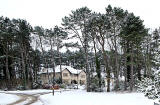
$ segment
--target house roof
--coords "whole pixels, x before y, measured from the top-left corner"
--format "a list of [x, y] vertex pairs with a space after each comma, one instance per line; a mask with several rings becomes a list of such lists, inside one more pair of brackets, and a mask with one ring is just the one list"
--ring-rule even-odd
[[[84, 70], [80, 70], [74, 69], [74, 68], [70, 66], [62, 65], [61, 67], [62, 71], [66, 69], [71, 73], [74, 74], [78, 74], [82, 71]], [[40, 70], [39, 74], [46, 73], [47, 73], [47, 69], [48, 69], [48, 73], [53, 73], [53, 69], [51, 68], [41, 68], [41, 72]], [[57, 65], [55, 68], [55, 72], [57, 73], [60, 72], [60, 65]]]

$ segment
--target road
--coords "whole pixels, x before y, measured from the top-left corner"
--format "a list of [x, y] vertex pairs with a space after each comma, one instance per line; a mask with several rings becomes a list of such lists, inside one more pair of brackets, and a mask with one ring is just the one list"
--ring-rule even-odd
[[[6, 105], [31, 105], [37, 102], [38, 101], [42, 102], [41, 103], [41, 105], [45, 105], [43, 103], [39, 98], [39, 96], [46, 94], [53, 93], [51, 92], [43, 92], [30, 94], [24, 93], [18, 93], [6, 92], [8, 93], [4, 92], [5, 94], [9, 94], [16, 95], [20, 97], [20, 99], [12, 103]], [[39, 105], [38, 103], [37, 105]]]

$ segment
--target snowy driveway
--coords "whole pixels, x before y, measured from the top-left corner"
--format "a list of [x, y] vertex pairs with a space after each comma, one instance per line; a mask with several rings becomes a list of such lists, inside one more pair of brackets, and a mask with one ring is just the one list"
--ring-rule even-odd
[[51, 90], [29, 90], [25, 91], [7, 91], [9, 92], [5, 91], [1, 91], [0, 94], [1, 98], [3, 94], [4, 99], [5, 99], [7, 100], [2, 100], [2, 97], [0, 100], [0, 105], [7, 105], [5, 104], [10, 105], [45, 105], [39, 100], [39, 96], [46, 94], [48, 94], [52, 92]]

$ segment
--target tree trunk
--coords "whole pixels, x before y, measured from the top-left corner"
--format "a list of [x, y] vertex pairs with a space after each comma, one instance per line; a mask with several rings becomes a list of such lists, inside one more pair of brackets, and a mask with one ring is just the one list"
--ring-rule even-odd
[[8, 47], [8, 43], [7, 41], [6, 54], [6, 64], [5, 62], [6, 70], [6, 76], [8, 81], [10, 81], [10, 74], [8, 64], [9, 66], [8, 59], [8, 51], [9, 53], [8, 49], [9, 51]]
[[29, 78], [30, 76], [29, 71], [30, 73], [28, 58], [29, 60], [29, 58], [28, 54], [26, 50], [27, 50], [26, 45], [25, 47], [24, 56], [26, 68], [26, 81], [28, 85], [29, 83]]
[[[57, 47], [57, 51], [59, 56], [59, 60], [60, 70], [60, 82], [62, 85], [63, 80], [62, 82], [62, 68], [61, 59], [61, 55], [59, 49], [59, 43], [58, 41]], [[57, 42], [59, 39], [58, 37]]]
[[[52, 90], [53, 97], [55, 93], [54, 91], [55, 81], [55, 64], [54, 53], [52, 52], [51, 57], [52, 55], [52, 63], [53, 75], [52, 85], [53, 89], [52, 88], [53, 92]], [[53, 48], [52, 41], [50, 37], [50, 41], [51, 51], [54, 51], [53, 50]], [[60, 67], [60, 69], [61, 69], [61, 68]]]
[[124, 90], [127, 90], [127, 60], [126, 49], [124, 45], [124, 67], [125, 65], [124, 70], [125, 81], [124, 84]]
[[129, 64], [131, 61], [130, 49], [130, 45], [128, 41], [127, 43], [127, 48], [126, 49], [127, 53], [126, 51], [127, 57], [127, 82], [130, 82], [130, 77], [131, 69], [131, 65]]
[[88, 60], [88, 53], [87, 49], [85, 49], [85, 53], [86, 63], [86, 69], [87, 81], [87, 92], [88, 92], [92, 91], [90, 89], [90, 74]]
[[93, 35], [92, 38], [94, 46], [95, 60], [96, 66], [96, 70], [99, 81], [99, 87], [100, 89], [102, 84], [101, 83], [101, 76], [100, 63], [98, 59], [96, 47], [95, 37]]
[[137, 68], [138, 72], [138, 80], [141, 81], [141, 67], [139, 63]]
[[107, 92], [110, 92], [110, 78], [111, 78], [110, 74], [110, 70], [108, 62], [108, 58], [105, 51], [104, 46], [102, 46], [103, 56], [103, 57], [105, 64], [107, 76]]
[[[40, 42], [40, 44], [42, 52], [43, 58], [44, 56], [44, 50], [42, 45], [42, 41], [41, 36], [39, 36]], [[44, 58], [44, 66], [47, 67], [48, 67], [48, 64], [47, 63], [46, 58]], [[48, 83], [49, 85], [49, 77], [48, 68], [47, 69], [47, 71]]]
[[8, 54], [9, 50], [8, 52], [9, 48], [8, 47], [8, 43], [7, 41], [6, 52], [6, 60], [5, 64], [6, 68], [6, 72], [7, 84], [7, 88], [10, 89], [11, 87], [10, 81], [11, 83], [10, 78], [9, 65], [8, 67], [9, 64], [8, 59], [9, 61]]
[[85, 55], [86, 63], [85, 67], [86, 65], [86, 69], [87, 83], [87, 92], [90, 92], [91, 91], [90, 86], [90, 72], [89, 67], [88, 54], [88, 38], [87, 34], [83, 33], [85, 34], [84, 41], [84, 49]]
[[[108, 59], [107, 55], [105, 51], [105, 47], [104, 49], [105, 45], [105, 38], [101, 31], [101, 30], [100, 26], [99, 29], [100, 37], [97, 38], [99, 42], [100, 46], [101, 45], [103, 56], [103, 58], [105, 65], [107, 77], [107, 92], [110, 92], [110, 77], [111, 79], [110, 75], [110, 71], [109, 62], [109, 57]], [[101, 37], [101, 41], [100, 39]]]
[[119, 75], [119, 70], [118, 57], [117, 44], [116, 39], [116, 35], [114, 35], [114, 41], [115, 55], [115, 63], [116, 77], [116, 86], [115, 87], [116, 91], [118, 91], [119, 85], [119, 77], [118, 79]]
[[133, 71], [133, 47], [131, 47], [131, 67], [130, 78], [131, 76], [130, 83], [130, 91], [133, 91], [134, 82], [134, 78], [133, 74], [134, 76]]
[[24, 51], [21, 47], [21, 56], [22, 66], [23, 76], [24, 84], [24, 88], [25, 90], [27, 85], [26, 84], [26, 67], [25, 69], [26, 64], [25, 66], [24, 54], [23, 53]]

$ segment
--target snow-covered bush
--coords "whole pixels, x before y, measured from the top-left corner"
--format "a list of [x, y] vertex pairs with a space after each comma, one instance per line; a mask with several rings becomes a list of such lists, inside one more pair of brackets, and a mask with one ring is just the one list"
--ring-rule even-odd
[[137, 81], [137, 85], [136, 86], [139, 92], [146, 92], [146, 91], [148, 87], [153, 85], [153, 80], [150, 78], [146, 78], [148, 77], [144, 78], [140, 81]]
[[152, 78], [145, 78], [141, 80], [143, 81], [138, 81], [137, 86], [138, 91], [143, 92], [145, 95], [146, 96], [150, 99], [157, 99], [158, 98], [159, 100], [160, 96], [160, 71], [158, 70], [154, 73], [154, 77]]
[[158, 98], [156, 88], [154, 85], [149, 86], [147, 87], [145, 93], [144, 91], [145, 95], [146, 96], [150, 99], [157, 99]]

